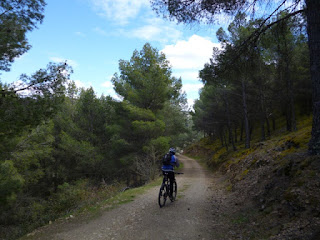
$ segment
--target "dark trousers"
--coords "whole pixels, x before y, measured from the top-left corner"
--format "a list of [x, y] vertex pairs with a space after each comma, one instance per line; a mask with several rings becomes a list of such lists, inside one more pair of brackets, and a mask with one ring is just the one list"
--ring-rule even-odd
[[[173, 190], [173, 183], [175, 179], [175, 175], [173, 171], [168, 171], [167, 174], [168, 172], [168, 177], [170, 180], [170, 193], [172, 196]], [[164, 174], [164, 171], [163, 172]]]

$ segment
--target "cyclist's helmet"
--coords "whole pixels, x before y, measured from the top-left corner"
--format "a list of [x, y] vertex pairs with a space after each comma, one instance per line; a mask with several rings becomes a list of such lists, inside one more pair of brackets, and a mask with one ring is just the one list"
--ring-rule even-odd
[[169, 151], [171, 154], [175, 155], [176, 151], [175, 148], [170, 148]]

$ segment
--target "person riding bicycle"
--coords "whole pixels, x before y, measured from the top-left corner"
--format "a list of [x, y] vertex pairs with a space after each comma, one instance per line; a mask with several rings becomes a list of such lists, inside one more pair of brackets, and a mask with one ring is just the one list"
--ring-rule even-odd
[[173, 172], [174, 167], [179, 167], [179, 163], [178, 159], [175, 155], [176, 151], [175, 148], [171, 148], [170, 147], [169, 152], [171, 159], [170, 164], [163, 164], [162, 167], [163, 175], [165, 172], [168, 173], [168, 177], [170, 180], [170, 198], [172, 197], [173, 189], [173, 184], [175, 177], [174, 170]]

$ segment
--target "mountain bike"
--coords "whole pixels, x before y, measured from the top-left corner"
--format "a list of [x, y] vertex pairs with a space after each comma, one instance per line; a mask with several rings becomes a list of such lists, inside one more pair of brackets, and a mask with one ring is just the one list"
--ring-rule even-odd
[[[161, 209], [165, 205], [167, 198], [171, 198], [170, 199], [171, 202], [175, 201], [177, 193], [177, 184], [175, 179], [174, 178], [173, 187], [173, 191], [171, 195], [170, 192], [170, 180], [168, 176], [168, 172], [163, 171], [163, 181], [159, 191], [158, 202]], [[182, 173], [177, 173], [177, 172], [174, 174], [184, 174]]]

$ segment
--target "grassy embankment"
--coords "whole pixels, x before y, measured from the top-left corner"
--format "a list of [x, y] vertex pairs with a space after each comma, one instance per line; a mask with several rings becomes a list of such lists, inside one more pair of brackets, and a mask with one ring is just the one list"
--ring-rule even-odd
[[284, 126], [284, 122], [279, 120], [277, 125], [281, 126], [277, 130], [272, 132], [270, 137], [264, 141], [260, 141], [259, 137], [260, 129], [255, 129], [254, 133], [251, 137], [251, 148], [245, 150], [244, 141], [235, 143], [237, 150], [233, 151], [230, 143], [228, 149], [224, 146], [222, 146], [220, 140], [218, 139], [203, 138], [198, 142], [188, 147], [185, 152], [186, 155], [198, 160], [214, 171], [222, 167], [227, 168], [231, 165], [236, 164], [247, 157], [252, 154], [258, 155], [273, 154], [274, 151], [279, 153], [274, 157], [281, 161], [286, 155], [301, 152], [306, 152], [311, 135], [311, 118], [309, 117], [298, 122], [298, 130], [293, 132], [287, 132]]
[[[269, 239], [276, 235], [275, 239], [319, 239], [311, 237], [317, 236], [320, 226], [320, 156], [308, 156], [308, 145], [311, 135], [311, 118], [305, 118], [298, 122], [298, 130], [293, 132], [286, 132], [283, 122], [279, 121], [277, 130], [272, 132], [270, 137], [264, 141], [259, 141], [258, 128], [254, 131], [257, 135], [252, 135], [251, 148], [245, 150], [243, 141], [236, 143], [237, 150], [233, 151], [231, 147], [227, 149], [221, 145], [219, 139], [214, 140], [205, 138], [186, 149], [186, 155], [197, 159], [213, 171], [218, 171], [223, 177], [225, 190], [235, 199], [233, 208], [239, 208], [229, 219], [236, 225], [241, 225], [242, 232], [249, 239]], [[249, 224], [253, 222], [258, 224], [253, 226]]]

